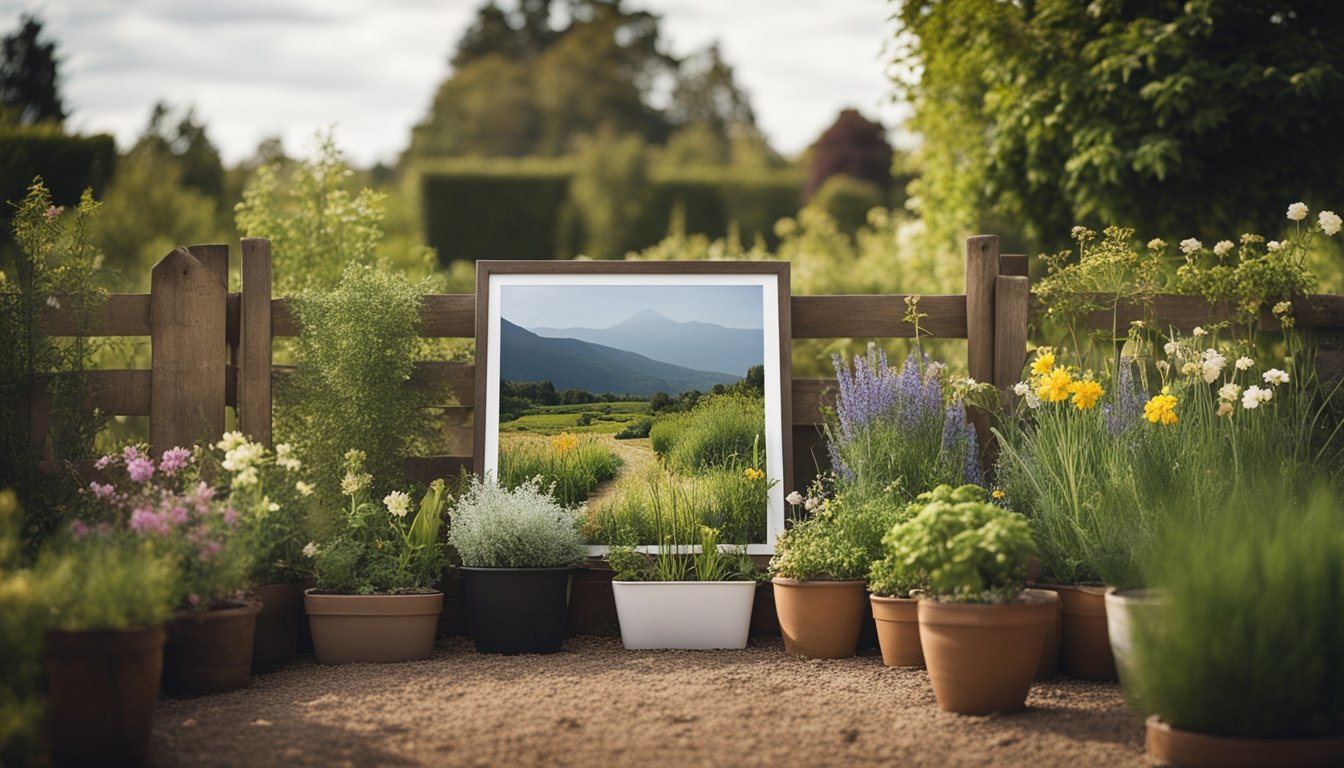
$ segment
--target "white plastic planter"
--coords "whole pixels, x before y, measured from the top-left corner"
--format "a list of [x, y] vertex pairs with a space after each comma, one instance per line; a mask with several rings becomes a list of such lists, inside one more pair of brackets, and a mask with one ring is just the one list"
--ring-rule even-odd
[[626, 649], [741, 649], [746, 648], [756, 584], [750, 581], [678, 582], [632, 582], [614, 581], [613, 588], [623, 643]]

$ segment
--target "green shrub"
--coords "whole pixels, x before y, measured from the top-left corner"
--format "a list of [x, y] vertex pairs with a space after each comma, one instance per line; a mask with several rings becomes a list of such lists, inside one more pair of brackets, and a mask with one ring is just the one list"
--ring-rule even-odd
[[32, 180], [40, 176], [51, 191], [54, 205], [71, 206], [79, 203], [83, 191], [90, 188], [99, 198], [113, 175], [118, 158], [115, 140], [112, 135], [74, 136], [64, 134], [58, 126], [0, 126], [0, 222], [9, 222], [14, 211], [7, 203], [22, 201]]
[[884, 197], [877, 185], [845, 174], [835, 174], [826, 179], [809, 202], [810, 205], [820, 208], [833, 218], [841, 231], [852, 234], [867, 224], [869, 210], [884, 207]]
[[545, 439], [517, 439], [503, 441], [500, 448], [499, 471], [500, 484], [509, 488], [517, 487], [534, 478], [540, 478], [542, 484], [562, 506], [573, 506], [585, 500], [598, 485], [616, 476], [622, 461], [600, 440], [587, 436], [580, 437], [569, 433]]
[[586, 556], [586, 547], [579, 529], [580, 515], [561, 506], [545, 492], [537, 481], [529, 481], [511, 489], [503, 487], [488, 479], [473, 478], [468, 489], [451, 509], [448, 542], [457, 552], [463, 566], [505, 568], [558, 567], [577, 563]]
[[[776, 540], [775, 553], [770, 562], [770, 572], [776, 576], [801, 580], [834, 579], [866, 579], [874, 561], [882, 555], [883, 537], [899, 519], [901, 508], [884, 500], [874, 499], [852, 504], [844, 497], [826, 500], [812, 499], [812, 516], [794, 521]], [[790, 493], [791, 503], [797, 499]]]
[[623, 428], [615, 434], [615, 439], [621, 440], [632, 439], [649, 438], [654, 422], [652, 418], [639, 418], [630, 422]]
[[120, 533], [90, 533], [58, 549], [45, 553], [34, 570], [47, 612], [50, 628], [69, 631], [121, 630], [132, 628], [157, 626], [167, 621], [178, 598], [177, 582], [181, 574], [172, 558], [153, 541]]
[[653, 449], [672, 467], [685, 472], [695, 472], [735, 465], [746, 466], [749, 460], [754, 467], [758, 459], [756, 449], [765, 431], [764, 402], [762, 398], [745, 395], [717, 395], [703, 398], [688, 413], [662, 417], [652, 427], [649, 434]]
[[46, 613], [39, 584], [32, 571], [21, 569], [23, 516], [16, 493], [11, 489], [0, 489], [0, 636], [3, 640], [3, 651], [0, 655], [0, 763], [7, 765], [37, 764], [36, 755], [40, 745], [45, 707], [40, 659]]
[[1150, 581], [1165, 590], [1166, 598], [1151, 622], [1135, 624], [1133, 682], [1137, 699], [1174, 728], [1225, 737], [1267, 739], [1338, 737], [1344, 734], [1344, 543], [1344, 520], [1339, 511], [1337, 490], [1321, 492], [1305, 505], [1286, 498], [1276, 477], [1231, 499], [1214, 525], [1184, 528], [1170, 536], [1151, 565]]

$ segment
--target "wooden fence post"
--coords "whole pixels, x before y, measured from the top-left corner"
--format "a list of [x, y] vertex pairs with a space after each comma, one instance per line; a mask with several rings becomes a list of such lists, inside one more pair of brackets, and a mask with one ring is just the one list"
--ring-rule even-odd
[[272, 290], [272, 265], [269, 239], [247, 238], [241, 241], [242, 259], [242, 286], [237, 384], [237, 408], [239, 429], [254, 441], [270, 446], [272, 440], [272, 365], [273, 359], [271, 310]]
[[195, 246], [192, 251], [180, 247], [165, 256], [152, 270], [150, 310], [152, 351], [150, 448], [156, 455], [175, 446], [188, 447], [201, 438], [214, 439], [224, 428], [227, 289], [227, 246]]
[[1005, 405], [1010, 410], [1016, 400], [1012, 388], [1020, 379], [1026, 355], [1030, 292], [1028, 276], [1001, 274], [996, 277], [996, 310], [994, 363], [995, 367], [994, 382], [1004, 395]]
[[[980, 382], [995, 382], [995, 289], [1000, 267], [998, 236], [982, 235], [966, 238], [966, 306], [967, 328], [967, 358], [968, 376]], [[989, 414], [973, 409], [969, 415], [975, 427], [981, 448], [987, 447], [991, 438]]]

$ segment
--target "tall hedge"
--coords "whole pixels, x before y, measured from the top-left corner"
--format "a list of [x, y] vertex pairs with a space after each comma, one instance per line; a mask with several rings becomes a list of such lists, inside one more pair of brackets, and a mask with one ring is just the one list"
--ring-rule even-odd
[[14, 209], [5, 203], [22, 201], [35, 176], [42, 177], [56, 205], [77, 205], [83, 190], [92, 186], [96, 197], [100, 197], [115, 168], [118, 154], [114, 138], [109, 135], [78, 136], [64, 135], [57, 129], [46, 126], [23, 127], [11, 126], [0, 129], [0, 222], [8, 222]]
[[[585, 240], [582, 221], [569, 197], [569, 185], [575, 169], [568, 161], [494, 160], [439, 165], [422, 171], [422, 190], [427, 243], [437, 249], [441, 263], [482, 259], [546, 259], [576, 255]], [[739, 172], [729, 169], [705, 169], [653, 174], [650, 200], [622, 248], [628, 252], [652, 245], [665, 238], [674, 212], [683, 213], [687, 232], [719, 237], [726, 235], [733, 221], [748, 244], [758, 233], [773, 245], [775, 220], [796, 214], [801, 204], [801, 177], [794, 171]]]

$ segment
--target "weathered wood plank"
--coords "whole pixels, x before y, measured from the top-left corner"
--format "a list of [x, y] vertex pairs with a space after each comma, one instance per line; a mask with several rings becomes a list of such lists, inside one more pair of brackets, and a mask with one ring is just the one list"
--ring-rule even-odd
[[1025, 277], [1029, 276], [1029, 264], [1027, 255], [1015, 254], [1001, 254], [1000, 257], [999, 275], [1020, 276]]
[[[1186, 333], [1195, 327], [1226, 321], [1235, 314], [1225, 305], [1216, 305], [1199, 296], [1161, 294], [1153, 298], [1154, 323], [1162, 330], [1172, 326]], [[1292, 300], [1293, 314], [1298, 328], [1344, 328], [1344, 296], [1332, 294], [1319, 294]], [[1142, 309], [1133, 303], [1121, 301], [1116, 313], [1116, 327], [1122, 333], [1132, 321], [1143, 319]], [[1085, 319], [1088, 326], [1097, 329], [1110, 329], [1112, 322], [1110, 310], [1104, 310], [1092, 314]], [[1261, 310], [1260, 323], [1262, 330], [1280, 330], [1279, 322], [1267, 306]], [[1096, 299], [1104, 305], [1109, 301], [1108, 296], [1098, 295]]]
[[[836, 295], [832, 296], [795, 296], [791, 298], [792, 335], [793, 339], [868, 337], [893, 338], [910, 338], [914, 336], [914, 327], [903, 319], [906, 313], [906, 295]], [[966, 297], [961, 295], [928, 295], [919, 297], [919, 312], [929, 315], [921, 321], [921, 329], [926, 336], [941, 338], [964, 338], [966, 334]]]
[[225, 367], [226, 329], [226, 285], [217, 274], [186, 249], [178, 248], [163, 258], [152, 271], [151, 314], [152, 366], [150, 444], [155, 453], [176, 446], [188, 446], [202, 438], [213, 439], [223, 432], [226, 394]]
[[835, 407], [836, 382], [832, 379], [793, 379], [792, 384], [792, 412], [791, 419], [794, 426], [819, 424], [823, 422], [822, 407]]
[[[470, 294], [430, 294], [424, 296], [422, 309], [423, 327], [421, 335], [428, 338], [475, 338], [475, 296]], [[290, 298], [274, 298], [272, 302], [272, 323], [273, 335], [277, 337], [298, 336], [301, 328]]]
[[471, 472], [472, 464], [472, 457], [459, 455], [440, 455], [424, 457], [407, 457], [404, 461], [403, 466], [407, 475], [412, 481], [426, 484], [440, 478], [451, 480], [455, 478], [463, 471]]
[[[968, 375], [979, 381], [993, 381], [995, 374], [995, 288], [1000, 266], [998, 237], [991, 234], [966, 238], [966, 286], [967, 362]], [[992, 436], [989, 414], [973, 409], [969, 415], [976, 430], [980, 446], [986, 446]]]
[[[152, 369], [102, 369], [87, 372], [91, 380], [91, 396], [85, 407], [98, 409], [107, 414], [115, 416], [151, 416], [152, 388]], [[232, 374], [234, 370], [232, 366], [225, 365], [225, 405], [234, 405], [236, 397]], [[31, 402], [45, 409], [50, 407], [50, 398], [46, 384], [41, 384], [33, 394]]]
[[[150, 336], [150, 294], [113, 294], [108, 297], [100, 312], [92, 319], [93, 335], [114, 336]], [[68, 302], [57, 296], [58, 308], [44, 307], [42, 313], [42, 326], [45, 332], [52, 336], [70, 336], [76, 333], [74, 314]]]
[[1029, 278], [1022, 276], [1000, 275], [996, 278], [995, 361], [994, 383], [1006, 396], [1011, 404], [1013, 396], [1012, 388], [1020, 379], [1025, 362], [1030, 302]]
[[239, 329], [239, 361], [237, 381], [238, 421], [239, 429], [254, 440], [269, 445], [272, 441], [272, 383], [271, 368], [273, 360], [272, 311], [271, 290], [272, 266], [269, 240], [253, 238], [242, 239], [242, 290]]

